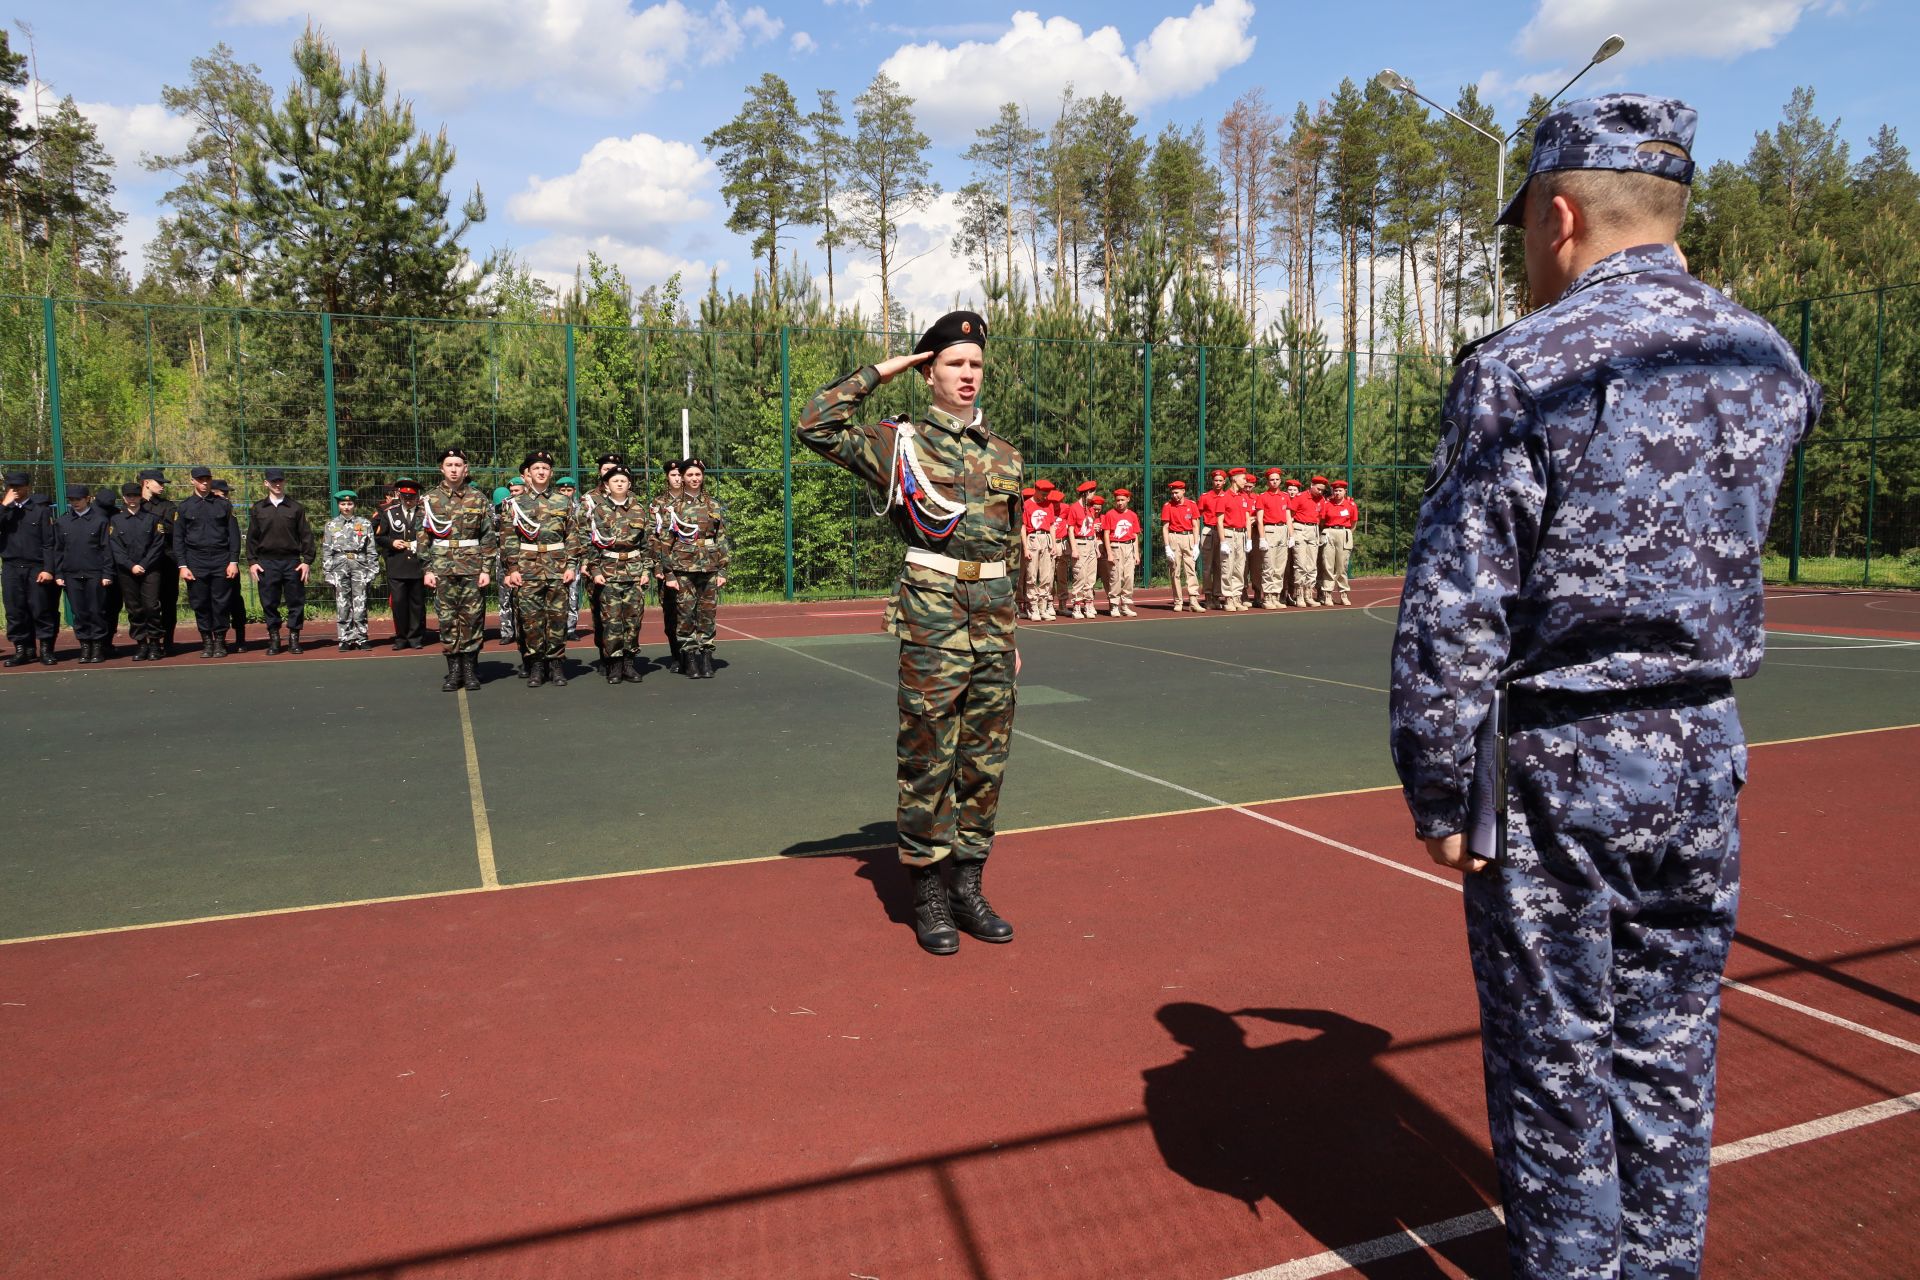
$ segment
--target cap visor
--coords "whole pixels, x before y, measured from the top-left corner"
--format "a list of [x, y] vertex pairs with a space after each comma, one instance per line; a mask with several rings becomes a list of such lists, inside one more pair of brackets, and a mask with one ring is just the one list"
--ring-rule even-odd
[[1520, 188], [1511, 199], [1495, 222], [1496, 226], [1522, 227], [1524, 222], [1524, 204], [1528, 183], [1523, 182]]

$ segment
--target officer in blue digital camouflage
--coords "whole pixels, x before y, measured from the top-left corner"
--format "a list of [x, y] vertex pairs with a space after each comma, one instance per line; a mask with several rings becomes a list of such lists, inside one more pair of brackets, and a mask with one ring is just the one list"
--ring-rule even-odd
[[[913, 352], [855, 370], [813, 397], [796, 427], [804, 444], [883, 491], [889, 516], [907, 544], [900, 580], [887, 609], [888, 630], [900, 638], [897, 835], [899, 855], [914, 879], [916, 937], [934, 955], [957, 952], [960, 930], [986, 942], [1010, 942], [1014, 929], [982, 896], [982, 874], [993, 843], [1001, 779], [1008, 759], [1016, 699], [1016, 591], [1021, 530], [1020, 453], [988, 428], [977, 403], [984, 373], [986, 322], [974, 312], [958, 311], [942, 317], [925, 333]], [[910, 368], [923, 377], [931, 405], [917, 420], [860, 425], [851, 421], [869, 394]]]
[[1739, 878], [1736, 806], [1747, 757], [1730, 681], [1754, 674], [1763, 653], [1761, 550], [1788, 458], [1820, 413], [1820, 392], [1772, 327], [1690, 276], [1674, 241], [1686, 210], [1696, 112], [1678, 101], [1611, 93], [1560, 107], [1539, 124], [1527, 180], [1499, 221], [1523, 228], [1532, 314], [1463, 351], [1445, 404], [1442, 436], [1411, 553], [1392, 660], [1391, 747], [1417, 831], [1436, 863], [1464, 871], [1467, 929], [1481, 1010], [1487, 1102], [1515, 1275], [1531, 1278], [1696, 1276], [1704, 1242], [1721, 976], [1732, 938]]

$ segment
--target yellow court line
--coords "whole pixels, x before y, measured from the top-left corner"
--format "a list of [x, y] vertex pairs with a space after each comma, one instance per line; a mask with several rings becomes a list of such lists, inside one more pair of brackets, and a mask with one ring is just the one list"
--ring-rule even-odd
[[1183, 658], [1291, 679], [1325, 684], [1388, 695], [1388, 689], [1327, 678], [1271, 669], [1193, 654], [1095, 637], [1068, 628], [1050, 629], [1035, 632], [1039, 634], [1062, 636], [1094, 643], [1105, 644], [1168, 656]]
[[466, 690], [462, 689], [456, 693], [472, 812], [476, 851], [483, 888], [496, 889], [500, 887], [495, 863], [490, 826], [485, 804], [482, 780]]
[[[644, 868], [502, 884], [495, 880], [483, 886], [327, 902], [20, 937], [0, 939], [0, 947], [345, 908], [456, 897], [496, 890], [509, 891], [694, 870], [787, 861], [802, 858], [876, 851], [889, 845], [864, 845], [800, 855], [779, 854], [717, 859], [653, 868]], [[1397, 783], [1378, 786], [1170, 810], [1009, 829], [998, 834], [1010, 836], [1090, 826], [1112, 825], [1213, 812], [1262, 808], [1272, 805], [1398, 791]], [[1920, 728], [1916, 723], [1750, 743], [1750, 748], [1780, 746]], [[488, 836], [483, 873], [491, 867], [491, 840]], [[477, 811], [477, 821], [485, 822], [483, 805]], [[478, 787], [474, 779], [476, 805], [480, 805]], [[470, 765], [478, 758], [469, 753]]]

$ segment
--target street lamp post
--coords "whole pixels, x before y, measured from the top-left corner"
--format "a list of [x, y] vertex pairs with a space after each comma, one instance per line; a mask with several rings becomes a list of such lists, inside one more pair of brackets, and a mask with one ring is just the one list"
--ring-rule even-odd
[[[1546, 110], [1592, 67], [1613, 57], [1624, 48], [1625, 40], [1617, 34], [1608, 37], [1599, 47], [1586, 65], [1578, 72], [1536, 111], [1523, 120], [1508, 134], [1501, 136], [1468, 120], [1418, 91], [1413, 81], [1389, 68], [1379, 73], [1378, 79], [1387, 88], [1408, 94], [1496, 143], [1498, 158], [1496, 174], [1496, 217], [1506, 206], [1504, 183], [1509, 142]], [[1496, 224], [1494, 263], [1494, 323], [1496, 329], [1504, 327], [1504, 292], [1502, 242], [1502, 227]]]

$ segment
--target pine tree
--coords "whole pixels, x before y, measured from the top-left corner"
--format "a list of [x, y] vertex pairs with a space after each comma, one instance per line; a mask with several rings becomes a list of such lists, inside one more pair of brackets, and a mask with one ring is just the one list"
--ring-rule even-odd
[[1004, 240], [1004, 257], [1001, 276], [1010, 288], [1015, 280], [1014, 250], [1018, 202], [1028, 153], [1038, 144], [1043, 135], [1027, 126], [1022, 110], [1016, 103], [1002, 103], [995, 121], [975, 133], [976, 140], [962, 155], [973, 166], [976, 183], [984, 190], [991, 190], [996, 198], [995, 223]]
[[778, 312], [778, 248], [781, 231], [790, 225], [814, 223], [818, 211], [810, 199], [811, 179], [806, 157], [807, 143], [796, 101], [784, 80], [770, 71], [747, 90], [747, 99], [736, 118], [704, 137], [703, 146], [719, 152], [718, 163], [727, 180], [721, 190], [731, 207], [728, 229], [740, 234], [753, 233], [752, 250], [765, 256], [770, 308]]
[[929, 165], [926, 153], [931, 141], [919, 130], [911, 109], [913, 101], [887, 73], [881, 71], [855, 101], [856, 134], [851, 148], [849, 233], [856, 242], [877, 256], [880, 270], [882, 326], [892, 332], [896, 320], [891, 288], [901, 219], [927, 206], [939, 193], [939, 186], [928, 179]]
[[827, 275], [827, 309], [830, 317], [836, 312], [833, 250], [846, 242], [846, 232], [835, 220], [834, 200], [848, 160], [848, 140], [843, 132], [845, 119], [837, 104], [837, 90], [816, 90], [818, 107], [805, 118], [810, 131], [807, 146], [810, 191], [816, 200], [817, 223], [824, 228], [816, 243], [826, 251]]
[[235, 221], [235, 211], [242, 207], [241, 189], [247, 156], [260, 150], [262, 139], [257, 124], [271, 112], [271, 93], [257, 66], [238, 62], [232, 49], [220, 42], [209, 54], [193, 59], [186, 86], [162, 86], [161, 103], [171, 113], [194, 121], [196, 132], [183, 151], [169, 155], [145, 154], [141, 163], [148, 172], [172, 172], [180, 182], [161, 198], [175, 213], [161, 222], [160, 233], [149, 255], [150, 267], [161, 267], [177, 283], [198, 286], [223, 278], [241, 298], [247, 294], [244, 256], [250, 233]]

